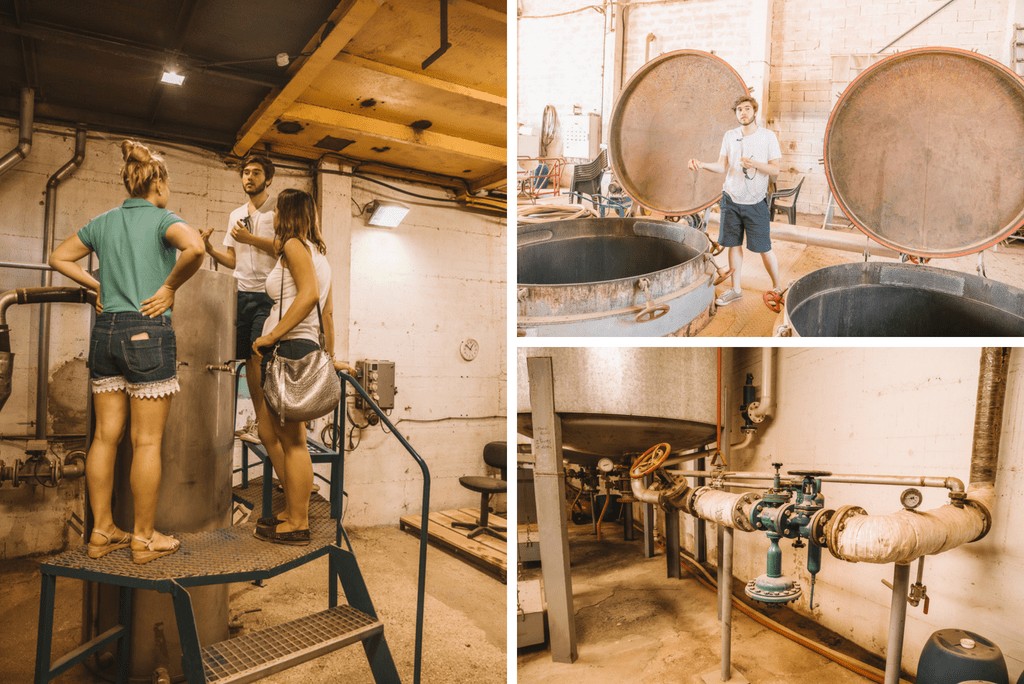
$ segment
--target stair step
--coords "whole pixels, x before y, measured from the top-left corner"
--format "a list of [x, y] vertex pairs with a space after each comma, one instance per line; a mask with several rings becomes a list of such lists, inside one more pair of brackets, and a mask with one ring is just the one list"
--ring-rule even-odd
[[383, 631], [383, 626], [380, 621], [348, 605], [342, 605], [311, 615], [201, 648], [201, 654], [205, 675], [209, 683], [234, 683], [251, 682], [346, 646], [362, 641]]

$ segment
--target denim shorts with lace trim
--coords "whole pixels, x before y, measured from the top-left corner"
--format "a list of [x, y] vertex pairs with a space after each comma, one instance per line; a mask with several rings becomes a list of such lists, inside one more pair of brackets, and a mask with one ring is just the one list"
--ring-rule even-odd
[[176, 374], [176, 337], [169, 318], [165, 316], [151, 318], [137, 312], [104, 313], [98, 316], [90, 338], [89, 365], [93, 393], [124, 391], [133, 398], [156, 398], [173, 394], [180, 390]]

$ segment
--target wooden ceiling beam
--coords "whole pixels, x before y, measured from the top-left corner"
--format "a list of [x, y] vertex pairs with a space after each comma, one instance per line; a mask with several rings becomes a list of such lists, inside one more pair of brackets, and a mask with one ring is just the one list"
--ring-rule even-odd
[[470, 183], [469, 189], [472, 194], [484, 190], [489, 190], [504, 186], [507, 186], [507, 169], [503, 168]]
[[506, 148], [425, 130], [419, 131], [409, 126], [304, 103], [295, 103], [283, 113], [289, 118], [365, 134], [379, 139], [429, 148], [494, 162], [506, 163]]
[[427, 75], [421, 71], [413, 71], [375, 61], [354, 55], [342, 53], [335, 58], [336, 62], [349, 65], [395, 77], [431, 88], [463, 96], [507, 108], [507, 98], [500, 95], [486, 92]]
[[343, 0], [329, 18], [325, 26], [333, 23], [333, 28], [324, 36], [324, 26], [319, 30], [302, 51], [309, 56], [295, 63], [289, 75], [289, 82], [281, 88], [270, 93], [239, 131], [232, 153], [242, 157], [256, 144], [275, 122], [300, 96], [379, 9], [382, 0]]

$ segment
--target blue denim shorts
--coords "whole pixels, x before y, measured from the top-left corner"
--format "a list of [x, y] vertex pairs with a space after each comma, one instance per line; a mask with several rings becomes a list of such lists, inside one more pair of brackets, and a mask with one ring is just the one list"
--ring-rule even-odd
[[169, 318], [165, 316], [150, 318], [138, 312], [118, 312], [98, 314], [90, 339], [89, 364], [93, 392], [125, 391], [131, 397], [152, 398], [173, 394], [180, 389], [176, 374], [176, 337]]
[[261, 335], [266, 320], [272, 308], [274, 300], [264, 292], [250, 292], [238, 291], [237, 296], [236, 339], [236, 359], [241, 360], [248, 359], [253, 356], [252, 345]]
[[752, 205], [737, 204], [723, 191], [720, 207], [721, 208], [719, 244], [726, 247], [741, 246], [745, 233], [747, 248], [754, 253], [764, 253], [771, 250], [770, 229], [770, 218], [767, 199]]

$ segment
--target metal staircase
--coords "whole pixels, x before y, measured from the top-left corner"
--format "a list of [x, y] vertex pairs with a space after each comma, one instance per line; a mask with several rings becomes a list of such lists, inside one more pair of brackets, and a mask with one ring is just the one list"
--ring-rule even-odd
[[[332, 462], [331, 503], [315, 493], [311, 498], [309, 515], [311, 542], [307, 547], [269, 544], [254, 539], [254, 523], [249, 522], [217, 530], [180, 534], [181, 550], [152, 564], [134, 565], [128, 549], [116, 551], [101, 559], [89, 559], [84, 546], [41, 563], [42, 585], [36, 658], [35, 683], [44, 684], [116, 641], [118, 682], [127, 682], [132, 589], [146, 589], [171, 594], [182, 651], [183, 674], [189, 684], [252, 681], [349, 645], [362, 643], [375, 683], [389, 684], [400, 679], [357, 562], [340, 521], [344, 451], [319, 445], [316, 456]], [[328, 605], [325, 611], [207, 646], [200, 646], [188, 587], [265, 580], [327, 555], [329, 559]], [[53, 663], [51, 656], [56, 577], [66, 577], [119, 587], [118, 624]], [[418, 593], [414, 683], [420, 680], [427, 529], [429, 506], [429, 473], [425, 463], [352, 377], [340, 372], [343, 388], [350, 382], [421, 467], [424, 478]], [[246, 478], [244, 486], [234, 489], [233, 498], [253, 510], [252, 519], [273, 508], [263, 493], [273, 491], [269, 480]], [[335, 437], [344, 433], [344, 406], [335, 410]], [[349, 604], [338, 603], [339, 582]], [[264, 459], [264, 477], [270, 478], [269, 460]]]

